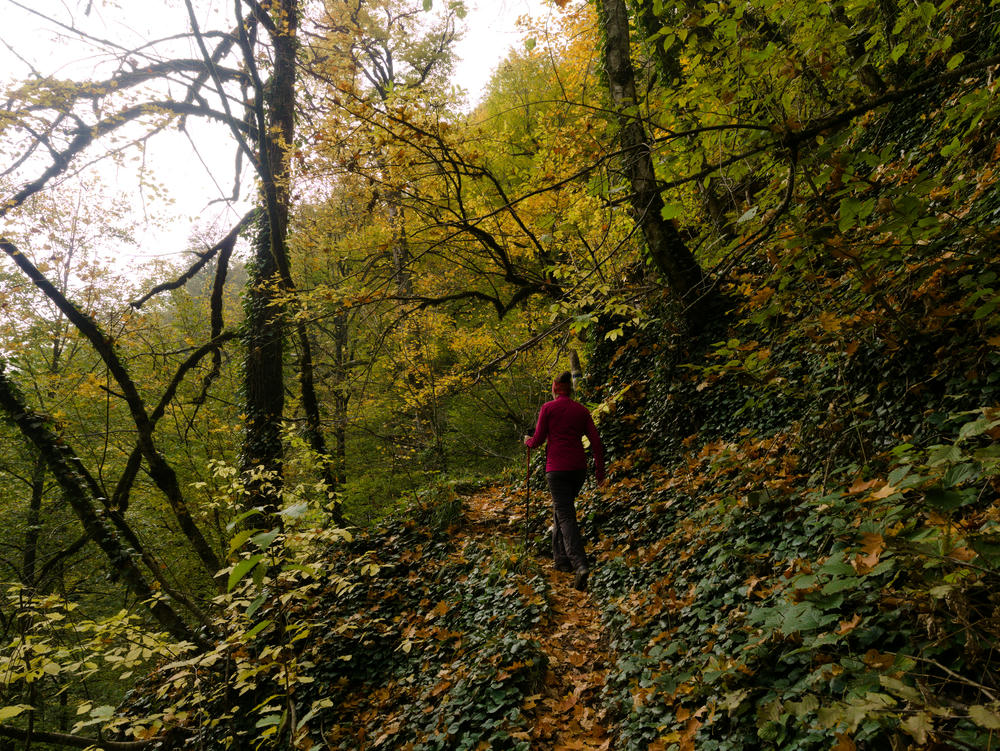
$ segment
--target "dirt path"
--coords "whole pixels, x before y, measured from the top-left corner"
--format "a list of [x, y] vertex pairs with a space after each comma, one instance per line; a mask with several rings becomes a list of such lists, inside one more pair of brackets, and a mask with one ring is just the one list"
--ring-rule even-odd
[[[556, 751], [609, 749], [611, 741], [600, 704], [600, 697], [612, 660], [601, 627], [598, 609], [589, 593], [582, 593], [573, 588], [573, 574], [555, 571], [549, 558], [539, 558], [538, 563], [550, 582], [551, 603], [547, 621], [536, 636], [548, 657], [549, 665], [542, 692], [528, 699], [525, 709], [533, 719], [531, 747], [534, 751]], [[467, 499], [471, 534], [502, 534], [513, 543], [523, 541], [524, 507], [520, 504], [516, 510], [511, 509], [509, 500], [500, 491], [490, 490]], [[547, 498], [537, 500], [532, 502], [549, 503]]]

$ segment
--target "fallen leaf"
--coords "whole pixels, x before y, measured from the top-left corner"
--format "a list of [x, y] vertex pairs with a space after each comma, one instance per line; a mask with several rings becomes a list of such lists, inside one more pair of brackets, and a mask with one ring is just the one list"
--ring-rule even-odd
[[855, 629], [861, 621], [862, 617], [860, 614], [855, 614], [853, 618], [845, 621], [841, 621], [836, 633], [840, 635], [846, 635]]
[[880, 482], [876, 479], [865, 481], [857, 479], [848, 490], [848, 494], [857, 494], [869, 490]]
[[862, 549], [865, 555], [857, 554], [851, 562], [851, 564], [859, 575], [863, 575], [868, 573], [878, 564], [881, 554], [884, 550], [884, 540], [881, 534], [865, 533], [863, 537]]
[[877, 491], [871, 494], [871, 498], [878, 499], [883, 499], [899, 491], [897, 487], [887, 484]]
[[849, 736], [843, 733], [836, 733], [837, 743], [830, 751], [856, 751], [857, 746]]
[[975, 724], [981, 727], [992, 730], [1000, 729], [1000, 714], [982, 705], [974, 705], [969, 707], [969, 717]]

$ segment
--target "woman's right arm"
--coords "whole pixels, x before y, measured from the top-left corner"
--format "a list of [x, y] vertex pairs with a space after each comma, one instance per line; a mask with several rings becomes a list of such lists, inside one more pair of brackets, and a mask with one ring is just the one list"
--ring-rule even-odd
[[524, 444], [530, 448], [534, 448], [543, 444], [547, 438], [548, 426], [548, 413], [544, 404], [539, 413], [534, 432], [532, 436], [525, 436], [524, 440]]

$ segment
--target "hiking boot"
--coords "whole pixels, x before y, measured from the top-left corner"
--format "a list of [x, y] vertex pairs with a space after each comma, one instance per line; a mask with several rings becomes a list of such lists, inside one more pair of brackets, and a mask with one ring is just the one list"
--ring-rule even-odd
[[585, 567], [582, 567], [576, 570], [574, 582], [574, 587], [581, 592], [585, 592], [587, 589], [587, 582], [589, 575], [589, 569]]
[[567, 563], [559, 563], [554, 566], [557, 571], [564, 572], [573, 572], [574, 570], [571, 564]]

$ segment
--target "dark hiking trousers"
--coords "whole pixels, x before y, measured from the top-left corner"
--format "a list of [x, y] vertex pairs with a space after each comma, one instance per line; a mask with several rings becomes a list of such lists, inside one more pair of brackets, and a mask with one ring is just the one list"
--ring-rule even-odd
[[583, 485], [586, 475], [586, 469], [546, 472], [546, 479], [553, 501], [554, 517], [552, 540], [554, 565], [559, 568], [570, 566], [575, 570], [588, 568], [581, 536], [575, 513], [575, 499]]

